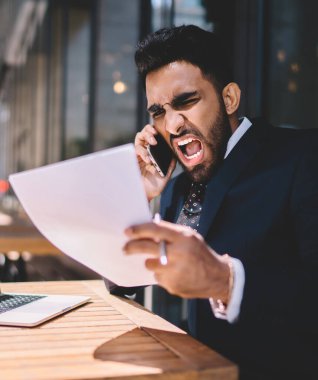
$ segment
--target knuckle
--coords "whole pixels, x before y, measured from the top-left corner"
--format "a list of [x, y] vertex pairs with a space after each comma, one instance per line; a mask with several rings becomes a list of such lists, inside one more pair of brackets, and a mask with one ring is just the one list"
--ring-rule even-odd
[[144, 129], [153, 133], [157, 131], [155, 129], [151, 124], [147, 124], [144, 128]]
[[159, 235], [160, 232], [162, 227], [160, 227], [160, 224], [156, 223], [152, 223], [152, 228], [155, 235]]
[[192, 247], [197, 245], [198, 244], [198, 240], [195, 234], [193, 234], [187, 239], [189, 239], [188, 243], [190, 247], [191, 246]]
[[130, 229], [132, 234], [135, 235], [138, 233], [139, 229], [137, 225], [133, 225], [135, 226], [131, 226]]
[[151, 259], [146, 259], [145, 262], [145, 267], [150, 270], [153, 268], [153, 260]]
[[135, 142], [136, 146], [138, 143], [139, 145], [142, 139], [143, 139], [142, 136], [141, 132], [138, 132], [135, 137]]
[[142, 147], [138, 144], [136, 144], [135, 149], [137, 154], [140, 154], [142, 151]]

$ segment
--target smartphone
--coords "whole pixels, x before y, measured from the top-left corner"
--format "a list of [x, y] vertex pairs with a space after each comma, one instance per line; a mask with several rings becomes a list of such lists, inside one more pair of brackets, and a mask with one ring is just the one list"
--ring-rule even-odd
[[154, 165], [159, 174], [163, 177], [166, 177], [171, 162], [173, 158], [173, 153], [170, 147], [163, 137], [159, 134], [155, 135], [155, 137], [157, 144], [155, 145], [148, 145], [147, 148], [148, 153], [153, 165]]

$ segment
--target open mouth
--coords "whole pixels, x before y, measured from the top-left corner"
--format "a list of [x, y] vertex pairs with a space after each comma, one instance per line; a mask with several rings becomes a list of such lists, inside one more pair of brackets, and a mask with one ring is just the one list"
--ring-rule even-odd
[[182, 158], [181, 156], [183, 162], [188, 165], [194, 165], [198, 163], [202, 160], [203, 154], [203, 147], [201, 141], [193, 137], [188, 137], [186, 138], [178, 141], [177, 144], [179, 153], [181, 153]]

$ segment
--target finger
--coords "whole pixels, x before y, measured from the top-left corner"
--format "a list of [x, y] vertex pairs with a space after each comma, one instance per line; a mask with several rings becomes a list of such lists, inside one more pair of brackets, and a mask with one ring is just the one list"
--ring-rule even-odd
[[162, 178], [153, 164], [150, 161], [150, 165], [147, 168], [148, 172], [154, 176], [160, 179]]
[[160, 271], [161, 268], [162, 270], [162, 266], [159, 259], [155, 258], [148, 258], [147, 260], [146, 258], [145, 264], [146, 268], [151, 271], [156, 272]]
[[127, 255], [139, 253], [142, 254], [147, 253], [159, 256], [159, 247], [158, 243], [154, 242], [153, 240], [145, 239], [139, 239], [137, 240], [131, 240], [127, 242], [123, 248], [123, 249]]
[[150, 161], [149, 155], [146, 148], [144, 146], [140, 145], [136, 145], [135, 148], [136, 153], [137, 157], [143, 161], [148, 164], [151, 164], [151, 159]]
[[142, 136], [145, 143], [149, 145], [157, 145], [157, 141], [153, 133], [150, 133], [145, 131], [144, 133], [143, 131], [143, 136]]
[[145, 129], [146, 131], [155, 135], [158, 133], [154, 126], [152, 124], [148, 124], [144, 127], [144, 131]]
[[148, 144], [155, 145], [158, 143], [157, 142], [154, 136], [158, 133], [157, 132], [154, 127], [149, 124], [145, 126], [142, 131], [137, 133], [135, 139], [135, 145], [143, 145]]
[[147, 239], [160, 240], [164, 240], [168, 242], [173, 242], [180, 237], [180, 231], [184, 234], [188, 232], [194, 234], [188, 228], [170, 223], [168, 222], [162, 221], [159, 223], [148, 223], [136, 225], [130, 227], [125, 230], [126, 235], [132, 239]]
[[137, 133], [135, 139], [135, 148], [137, 156], [141, 158], [141, 160], [148, 164], [151, 164], [151, 162], [148, 151], [147, 150], [147, 145], [154, 145], [158, 144], [154, 136], [158, 133], [157, 132], [153, 126], [149, 124], [147, 125], [146, 125], [142, 131]]

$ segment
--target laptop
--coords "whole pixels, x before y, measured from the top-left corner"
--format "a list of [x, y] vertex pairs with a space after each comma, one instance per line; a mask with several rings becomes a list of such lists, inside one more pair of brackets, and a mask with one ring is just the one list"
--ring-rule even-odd
[[46, 321], [88, 302], [91, 298], [84, 296], [62, 295], [34, 294], [0, 293], [0, 325], [30, 327], [36, 326]]

